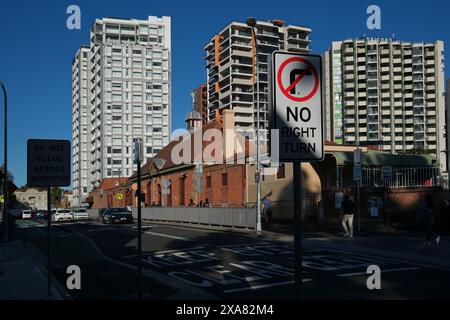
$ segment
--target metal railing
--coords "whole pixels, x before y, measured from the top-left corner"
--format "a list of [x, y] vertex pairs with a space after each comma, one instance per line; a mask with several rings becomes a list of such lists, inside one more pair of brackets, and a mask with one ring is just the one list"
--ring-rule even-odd
[[[224, 207], [204, 208], [176, 207], [150, 207], [146, 208], [142, 208], [142, 220], [170, 223], [179, 223], [188, 224], [191, 226], [204, 226], [224, 228], [254, 229], [256, 226], [256, 212], [255, 208], [228, 208]], [[134, 217], [137, 218], [137, 209], [133, 208], [132, 212]]]
[[[388, 179], [383, 179], [381, 168], [363, 167], [362, 170], [362, 176], [361, 187], [378, 188], [388, 187], [393, 188], [427, 187], [438, 187], [442, 186], [443, 182], [439, 167], [422, 167], [392, 168], [392, 176]], [[356, 183], [353, 179], [353, 167], [338, 167], [337, 170], [331, 170], [328, 172], [326, 184], [328, 190], [336, 188], [347, 188], [356, 186]]]

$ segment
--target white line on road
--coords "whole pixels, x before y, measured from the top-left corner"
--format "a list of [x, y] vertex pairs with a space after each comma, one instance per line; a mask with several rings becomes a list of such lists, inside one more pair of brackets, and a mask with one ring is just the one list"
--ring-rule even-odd
[[[295, 281], [291, 281], [293, 280], [289, 281], [274, 283], [262, 285], [253, 286], [242, 288], [226, 290], [222, 291], [225, 293], [230, 293], [242, 291], [251, 290], [255, 290], [265, 288], [278, 286], [291, 284], [295, 283]], [[303, 279], [302, 282], [308, 282], [313, 280], [314, 279], [307, 278], [305, 279]]]
[[[407, 267], [405, 268], [384, 269], [381, 269], [382, 274], [383, 273], [390, 272], [407, 271], [416, 270], [420, 270], [420, 268], [416, 267]], [[355, 273], [339, 274], [336, 276], [341, 277], [347, 277], [363, 275], [368, 275], [367, 272], [359, 272]]]
[[185, 241], [189, 241], [189, 239], [187, 238], [176, 236], [160, 233], [153, 232], [147, 231], [146, 230], [145, 234], [148, 234], [163, 237], [179, 240]]
[[[147, 252], [142, 254], [145, 255], [153, 255], [171, 253], [176, 252], [180, 252], [180, 251], [184, 252], [201, 249], [202, 249], [206, 248], [202, 246], [197, 246], [199, 247], [185, 248], [173, 250], [169, 250], [153, 252]], [[123, 256], [120, 258], [128, 258], [135, 257], [138, 255], [136, 254], [132, 254], [134, 255], [129, 255]]]

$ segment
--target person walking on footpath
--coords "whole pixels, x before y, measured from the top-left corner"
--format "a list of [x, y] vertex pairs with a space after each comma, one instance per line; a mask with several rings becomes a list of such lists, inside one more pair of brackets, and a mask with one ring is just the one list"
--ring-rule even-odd
[[263, 216], [265, 220], [266, 223], [270, 223], [272, 219], [272, 209], [271, 205], [270, 194], [268, 194], [263, 198], [262, 202], [263, 212]]
[[350, 198], [348, 194], [345, 194], [341, 206], [341, 222], [345, 232], [344, 237], [354, 238], [353, 237], [353, 228], [354, 208], [355, 206], [353, 201]]
[[416, 219], [423, 233], [424, 237], [424, 244], [431, 244], [433, 236], [435, 239], [435, 244], [439, 244], [440, 240], [440, 236], [432, 231], [432, 227], [434, 223], [435, 217], [434, 218], [435, 212], [434, 202], [432, 196], [429, 192], [425, 197], [425, 198], [420, 208]]

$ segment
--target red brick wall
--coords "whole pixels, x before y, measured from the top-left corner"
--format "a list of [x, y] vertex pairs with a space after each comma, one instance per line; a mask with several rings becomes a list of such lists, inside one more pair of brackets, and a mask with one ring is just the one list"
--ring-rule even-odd
[[[202, 191], [198, 196], [197, 202], [203, 201], [207, 198], [212, 206], [224, 206], [237, 207], [242, 206], [245, 201], [245, 165], [221, 165], [204, 167], [201, 185], [202, 185]], [[160, 200], [163, 206], [187, 206], [192, 198], [195, 202], [195, 174], [194, 167], [191, 167], [148, 179], [144, 178], [141, 185], [145, 206], [151, 206], [153, 202], [157, 205]], [[94, 208], [120, 207], [136, 205], [135, 198], [135, 192], [130, 185], [115, 188], [104, 191], [102, 199], [94, 196]], [[160, 191], [163, 177], [167, 179], [171, 182], [170, 191], [170, 195], [160, 195]], [[225, 172], [227, 176], [227, 185], [222, 186], [222, 175]], [[206, 188], [206, 182], [207, 176], [211, 176], [211, 188]], [[120, 191], [125, 197], [120, 201], [115, 197]], [[181, 186], [184, 179], [184, 188]]]

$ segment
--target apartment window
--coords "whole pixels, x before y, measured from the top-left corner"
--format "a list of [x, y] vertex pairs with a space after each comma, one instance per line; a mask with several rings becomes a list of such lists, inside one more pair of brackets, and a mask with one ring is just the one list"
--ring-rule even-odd
[[122, 164], [122, 160], [118, 159], [114, 159], [112, 162], [113, 165], [118, 165]]
[[122, 149], [118, 148], [113, 148], [112, 151], [113, 154], [121, 154], [122, 153]]
[[227, 186], [228, 182], [228, 180], [227, 173], [222, 173], [222, 186]]
[[120, 116], [112, 116], [112, 120], [115, 121], [121, 121], [122, 117]]
[[207, 176], [206, 179], [206, 188], [211, 188], [212, 183], [211, 182], [211, 176]]
[[285, 177], [285, 164], [281, 164], [277, 172], [277, 179], [284, 179]]
[[133, 105], [133, 113], [142, 113], [143, 109], [142, 110], [142, 105]]
[[148, 154], [151, 154], [153, 152], [152, 147], [147, 147], [146, 150]]

